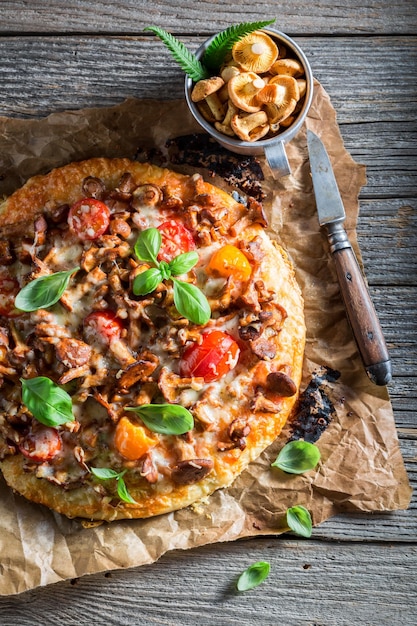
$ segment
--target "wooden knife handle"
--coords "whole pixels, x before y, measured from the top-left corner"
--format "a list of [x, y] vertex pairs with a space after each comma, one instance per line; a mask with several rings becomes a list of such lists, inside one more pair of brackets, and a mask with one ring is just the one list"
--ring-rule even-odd
[[345, 243], [345, 247], [333, 251], [333, 256], [336, 268], [341, 292], [349, 321], [361, 356], [367, 373], [371, 381], [377, 385], [385, 385], [392, 379], [392, 372], [390, 359], [381, 327], [364, 279], [352, 247]]

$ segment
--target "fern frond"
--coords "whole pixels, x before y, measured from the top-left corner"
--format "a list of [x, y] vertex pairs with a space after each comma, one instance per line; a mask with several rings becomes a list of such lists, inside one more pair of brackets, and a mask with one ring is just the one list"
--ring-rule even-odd
[[209, 73], [195, 55], [188, 50], [185, 45], [168, 32], [157, 26], [149, 26], [144, 29], [152, 32], [160, 38], [170, 51], [174, 59], [180, 66], [183, 71], [195, 82], [209, 77]]
[[266, 21], [250, 22], [231, 26], [224, 31], [218, 34], [213, 40], [204, 53], [202, 61], [205, 66], [211, 70], [218, 70], [223, 62], [226, 55], [232, 48], [235, 43], [250, 33], [265, 27], [273, 23], [275, 19]]

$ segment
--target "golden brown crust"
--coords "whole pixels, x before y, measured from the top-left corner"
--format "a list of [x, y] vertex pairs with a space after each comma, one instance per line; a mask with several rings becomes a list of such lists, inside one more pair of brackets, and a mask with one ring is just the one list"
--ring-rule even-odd
[[[205, 478], [191, 484], [181, 485], [166, 481], [163, 488], [146, 481], [127, 480], [129, 492], [138, 504], [131, 504], [104, 497], [102, 491], [95, 489], [94, 483], [86, 482], [78, 487], [67, 489], [44, 478], [38, 478], [35, 472], [26, 470], [27, 460], [19, 453], [3, 458], [0, 467], [7, 482], [12, 488], [30, 500], [43, 504], [69, 517], [82, 517], [112, 521], [116, 519], [148, 517], [185, 507], [218, 489], [227, 486], [279, 435], [297, 400], [297, 394], [270, 398], [259, 396], [260, 404], [255, 400], [239, 407], [239, 394], [230, 392], [229, 398], [222, 397], [221, 407], [211, 407], [214, 419], [227, 408], [231, 415], [251, 420], [252, 426], [244, 448], [233, 447], [219, 451], [219, 439], [207, 438], [199, 444], [204, 456], [212, 459], [215, 465]], [[269, 338], [275, 356], [256, 359], [250, 362], [246, 370], [242, 368], [236, 380], [242, 389], [252, 389], [254, 396], [260, 391], [265, 393], [265, 378], [271, 371], [288, 372], [298, 391], [300, 386], [305, 338], [305, 330], [302, 297], [291, 265], [284, 251], [273, 243], [258, 224], [252, 224], [239, 234], [240, 245], [256, 241], [262, 257], [257, 278], [271, 295], [272, 304], [286, 313], [281, 329]], [[45, 176], [37, 176], [0, 205], [0, 228], [22, 221], [32, 222], [35, 215], [42, 213], [51, 201], [55, 204], [70, 204], [79, 199], [79, 189], [85, 176], [95, 176], [100, 178], [109, 186], [115, 187], [125, 171], [130, 171], [136, 185], [151, 183], [168, 190], [172, 196], [189, 194], [190, 178], [170, 171], [146, 164], [133, 163], [125, 159], [92, 159], [60, 168]], [[245, 209], [227, 194], [207, 183], [200, 182], [199, 193], [206, 193], [218, 198], [219, 204], [237, 217], [244, 215]], [[207, 327], [216, 325], [212, 318]], [[229, 240], [226, 232], [223, 236], [223, 241]]]

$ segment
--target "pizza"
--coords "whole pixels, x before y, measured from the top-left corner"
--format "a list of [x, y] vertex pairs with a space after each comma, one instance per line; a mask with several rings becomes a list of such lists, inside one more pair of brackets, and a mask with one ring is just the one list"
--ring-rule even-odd
[[123, 159], [96, 158], [69, 164], [34, 177], [0, 204], [0, 467], [8, 486], [26, 498], [67, 516], [109, 521], [126, 518], [145, 518], [184, 508], [227, 486], [276, 439], [293, 410], [299, 393], [305, 340], [303, 301], [292, 265], [283, 249], [267, 235], [263, 207], [258, 201], [230, 194], [206, 181], [200, 174], [186, 175], [149, 164]]

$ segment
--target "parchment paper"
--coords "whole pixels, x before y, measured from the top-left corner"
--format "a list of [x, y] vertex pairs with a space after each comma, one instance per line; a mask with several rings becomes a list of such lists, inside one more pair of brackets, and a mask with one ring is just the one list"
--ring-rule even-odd
[[[264, 159], [259, 159], [265, 176], [262, 186], [266, 194], [265, 207], [269, 216], [269, 233], [284, 245], [295, 265], [304, 296], [308, 334], [302, 387], [307, 386], [317, 368], [325, 365], [341, 372], [340, 378], [327, 386], [336, 414], [318, 441], [322, 457], [318, 468], [302, 476], [289, 476], [269, 466], [291, 434], [291, 425], [287, 426], [282, 436], [227, 489], [217, 492], [198, 506], [148, 520], [114, 522], [86, 529], [78, 520], [69, 520], [12, 493], [0, 477], [0, 539], [2, 574], [0, 578], [0, 594], [14, 594], [38, 586], [101, 571], [152, 563], [168, 550], [183, 549], [245, 537], [282, 533], [285, 510], [290, 506], [302, 504], [310, 510], [315, 526], [339, 511], [383, 511], [407, 508], [411, 492], [399, 449], [392, 410], [387, 390], [371, 384], [365, 374], [347, 322], [325, 236], [319, 230], [309, 169], [305, 127], [287, 147], [293, 175], [279, 180], [273, 178]], [[42, 120], [17, 120], [0, 118], [0, 194], [8, 195], [30, 176], [72, 161], [97, 156], [135, 156], [139, 146], [164, 149], [167, 140], [188, 133], [200, 132], [183, 101], [164, 102], [129, 100], [116, 107], [55, 113]], [[306, 125], [321, 136], [330, 154], [347, 214], [346, 225], [357, 252], [355, 229], [358, 212], [358, 194], [365, 181], [365, 167], [355, 163], [345, 149], [329, 97], [319, 83], [315, 83], [314, 99]], [[173, 169], [190, 170], [176, 165]]]

